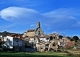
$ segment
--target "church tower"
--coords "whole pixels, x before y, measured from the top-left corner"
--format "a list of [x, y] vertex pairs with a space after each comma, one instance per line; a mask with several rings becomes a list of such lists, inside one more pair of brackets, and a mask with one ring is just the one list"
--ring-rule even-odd
[[44, 31], [43, 33], [42, 29], [40, 25], [40, 21], [39, 23], [38, 21], [37, 26], [35, 30], [35, 35], [41, 37], [45, 36], [44, 35]]

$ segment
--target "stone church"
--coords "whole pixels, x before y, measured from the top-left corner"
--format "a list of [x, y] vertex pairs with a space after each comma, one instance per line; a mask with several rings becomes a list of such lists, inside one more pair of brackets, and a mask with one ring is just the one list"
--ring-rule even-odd
[[44, 35], [44, 31], [43, 33], [42, 29], [40, 25], [40, 21], [39, 23], [38, 21], [37, 26], [35, 29], [30, 29], [26, 31], [23, 35], [23, 37], [31, 37], [38, 36], [43, 37]]

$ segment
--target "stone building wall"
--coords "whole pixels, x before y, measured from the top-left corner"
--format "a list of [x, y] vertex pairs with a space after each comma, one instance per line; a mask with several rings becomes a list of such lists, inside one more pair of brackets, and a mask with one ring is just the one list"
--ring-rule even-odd
[[29, 36], [34, 36], [35, 34], [34, 30], [33, 32], [27, 32], [26, 35]]

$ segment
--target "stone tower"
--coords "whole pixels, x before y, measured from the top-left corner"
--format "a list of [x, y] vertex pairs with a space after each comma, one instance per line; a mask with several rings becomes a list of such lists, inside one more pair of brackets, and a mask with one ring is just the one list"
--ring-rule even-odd
[[35, 35], [38, 36], [44, 36], [44, 31], [43, 33], [42, 29], [40, 25], [40, 22], [37, 23], [37, 28], [35, 30]]
[[37, 28], [40, 28], [40, 22], [37, 23]]

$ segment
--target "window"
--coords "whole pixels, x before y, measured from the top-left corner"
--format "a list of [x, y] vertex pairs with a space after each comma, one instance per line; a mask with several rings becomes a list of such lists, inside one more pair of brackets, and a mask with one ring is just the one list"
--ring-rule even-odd
[[52, 38], [54, 37], [50, 36], [50, 40], [54, 39]]
[[47, 44], [44, 46], [49, 46], [49, 44]]
[[41, 49], [43, 49], [42, 47]]
[[46, 38], [47, 41], [49, 38]]
[[53, 38], [56, 39], [56, 37]]
[[18, 44], [18, 46], [19, 46], [19, 45]]
[[18, 42], [17, 40], [16, 42]]
[[55, 43], [53, 43], [53, 46], [55, 46]]
[[38, 35], [40, 36], [40, 31], [38, 31]]
[[21, 44], [20, 45], [21, 47]]

